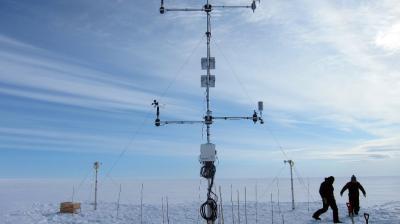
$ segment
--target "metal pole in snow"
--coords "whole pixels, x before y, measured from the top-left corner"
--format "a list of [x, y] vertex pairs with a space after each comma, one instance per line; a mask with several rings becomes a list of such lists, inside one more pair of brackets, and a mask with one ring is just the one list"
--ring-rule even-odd
[[291, 188], [292, 202], [292, 210], [296, 209], [295, 208], [294, 195], [293, 178], [293, 171], [294, 161], [292, 160], [286, 160], [283, 162], [288, 163], [289, 163], [290, 169], [291, 184]]
[[95, 174], [95, 189], [94, 204], [94, 210], [98, 209], [97, 208], [97, 195], [98, 185], [97, 187], [98, 183], [98, 171], [100, 164], [97, 160], [94, 164]]

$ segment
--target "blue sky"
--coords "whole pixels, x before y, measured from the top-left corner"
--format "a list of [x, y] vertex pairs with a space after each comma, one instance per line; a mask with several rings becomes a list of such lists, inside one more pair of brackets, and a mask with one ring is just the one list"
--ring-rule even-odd
[[[204, 113], [204, 89], [200, 89], [200, 58], [205, 56], [205, 18], [203, 13], [158, 13], [159, 1], [90, 0], [68, 1], [21, 1], [0, 0], [0, 178], [72, 178], [85, 176], [94, 160], [102, 161], [103, 172], [115, 177], [148, 178], [197, 178], [200, 166], [197, 161], [200, 144], [205, 142], [202, 127], [197, 125], [153, 127], [154, 111], [150, 104], [153, 99], [159, 99], [163, 105], [161, 113], [164, 119], [199, 119]], [[219, 178], [240, 177], [270, 177], [280, 170], [286, 158], [281, 151], [282, 147], [303, 176], [347, 176], [353, 174], [368, 176], [398, 175], [400, 158], [400, 34], [400, 3], [396, 1], [285, 1], [263, 1], [254, 14], [250, 10], [228, 11], [214, 11], [213, 19], [212, 55], [216, 57], [216, 88], [211, 91], [213, 115], [250, 115], [258, 100], [264, 100], [264, 116], [266, 123], [262, 126], [243, 121], [231, 122], [216, 122], [212, 129], [212, 141], [217, 144], [219, 160], [217, 174]], [[166, 1], [167, 6], [203, 6], [201, 1], [172, 1]], [[125, 150], [124, 155], [118, 160], [120, 153]], [[243, 3], [247, 0], [228, 2]]]

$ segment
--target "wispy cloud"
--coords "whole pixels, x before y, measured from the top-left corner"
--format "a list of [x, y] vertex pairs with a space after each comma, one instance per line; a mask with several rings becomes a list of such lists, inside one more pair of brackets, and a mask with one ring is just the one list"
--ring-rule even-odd
[[[398, 96], [400, 95], [400, 69], [397, 62], [400, 55], [392, 53], [398, 43], [391, 43], [392, 38], [396, 39], [398, 23], [400, 17], [398, 1], [360, 2], [301, 1], [296, 4], [291, 4], [280, 1], [271, 1], [261, 6], [259, 11], [252, 16], [243, 13], [242, 19], [246, 21], [251, 28], [259, 30], [265, 36], [256, 36], [250, 40], [241, 40], [246, 45], [253, 50], [251, 57], [255, 62], [246, 68], [240, 64], [233, 63], [241, 75], [241, 80], [249, 89], [250, 95], [266, 100], [268, 107], [282, 111], [308, 114], [318, 118], [331, 117], [327, 120], [320, 119], [319, 122], [329, 122], [333, 116], [338, 127], [345, 126], [361, 127], [370, 133], [378, 136], [389, 137], [395, 135], [400, 123]], [[275, 40], [277, 36], [283, 43], [280, 50], [298, 55], [302, 59], [283, 56], [282, 60], [293, 60], [296, 64], [294, 68], [288, 68], [284, 65], [271, 64], [270, 54], [265, 52], [273, 51], [279, 55], [272, 45], [264, 44]], [[235, 88], [231, 89], [226, 88], [221, 91], [228, 92], [230, 97], [235, 94], [235, 99], [243, 99], [245, 94]], [[387, 43], [391, 46], [390, 53], [377, 48], [377, 37], [381, 36], [382, 44]], [[234, 53], [227, 51], [228, 56], [235, 59]], [[242, 54], [246, 58], [246, 49]], [[248, 73], [252, 75], [242, 75]]]
[[[211, 90], [212, 106], [214, 115], [250, 115], [258, 100], [264, 100], [266, 125], [273, 130], [289, 155], [295, 159], [305, 159], [339, 161], [390, 160], [399, 158], [400, 104], [400, 74], [398, 37], [399, 1], [318, 1], [304, 0], [293, 2], [271, 0], [263, 2], [254, 14], [250, 10], [218, 11], [213, 18], [212, 55], [217, 58], [217, 68], [213, 73], [217, 78], [217, 87]], [[118, 153], [131, 139], [126, 135], [118, 135], [109, 127], [112, 122], [86, 121], [87, 117], [98, 116], [100, 111], [115, 115], [112, 119], [130, 116], [134, 117], [134, 124], [112, 124], [123, 129], [137, 124], [144, 111], [152, 110], [150, 103], [174, 80], [169, 89], [173, 96], [167, 95], [161, 103], [167, 104], [162, 110], [162, 118], [201, 119], [204, 109], [204, 90], [199, 87], [199, 76], [205, 72], [200, 69], [199, 58], [205, 56], [205, 40], [200, 40], [205, 30], [204, 14], [172, 13], [158, 15], [159, 1], [151, 1], [138, 5], [130, 1], [102, 1], [89, 6], [84, 2], [74, 3], [74, 10], [52, 1], [33, 7], [27, 2], [15, 3], [21, 14], [11, 12], [3, 21], [21, 20], [15, 29], [6, 26], [0, 37], [0, 94], [5, 100], [15, 102], [3, 113], [9, 120], [0, 128], [1, 148], [27, 149], [82, 150]], [[225, 159], [252, 161], [282, 160], [283, 156], [277, 143], [266, 131], [247, 126], [221, 126], [217, 121], [213, 131], [219, 155]], [[170, 128], [145, 130], [129, 151], [136, 155], [197, 156], [201, 130]], [[98, 125], [80, 130], [63, 128], [63, 124], [73, 119], [75, 126]], [[172, 5], [179, 6], [196, 4], [201, 7], [203, 3], [195, 2], [167, 1]], [[28, 37], [19, 34], [19, 30], [35, 27]], [[234, 4], [246, 4], [251, 1], [222, 1]], [[25, 103], [37, 106], [31, 114]], [[55, 107], [64, 114], [55, 116], [52, 111]], [[101, 134], [96, 128], [106, 129]], [[41, 41], [44, 35], [50, 41]], [[75, 111], [73, 115], [63, 110]], [[88, 113], [81, 117], [80, 111]]]
[[398, 158], [400, 155], [400, 138], [397, 137], [395, 138], [380, 139], [367, 141], [357, 146], [347, 149], [337, 149], [334, 151], [329, 152], [324, 155], [328, 158], [343, 160], [351, 160], [349, 161], [358, 160], [381, 159], [394, 158]]
[[[42, 49], [2, 36], [0, 36], [0, 47], [3, 47], [4, 51], [0, 53], [0, 65], [2, 69], [0, 72], [0, 83], [3, 84], [0, 88], [0, 92], [4, 94], [49, 102], [57, 103], [101, 110], [124, 111], [130, 110], [137, 111], [148, 111], [151, 103], [157, 93], [146, 87], [141, 87], [135, 84], [135, 79], [127, 79], [117, 74], [111, 74], [89, 68], [76, 63], [72, 63], [66, 60], [63, 61], [55, 55]], [[170, 98], [165, 99], [173, 105], [179, 105], [179, 100]], [[187, 107], [171, 106], [176, 109], [180, 109], [182, 113], [187, 112]], [[16, 49], [5, 49], [6, 45], [16, 47]], [[26, 48], [34, 52], [25, 52]]]

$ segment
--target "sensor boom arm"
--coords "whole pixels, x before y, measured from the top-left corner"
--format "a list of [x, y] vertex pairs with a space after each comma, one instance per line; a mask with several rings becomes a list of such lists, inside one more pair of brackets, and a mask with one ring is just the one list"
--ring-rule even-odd
[[160, 118], [160, 108], [158, 100], [154, 100], [152, 104], [156, 109], [156, 113], [155, 126], [160, 126], [170, 124], [212, 124], [214, 119], [217, 120], [252, 120], [256, 124], [259, 120], [262, 125], [264, 122], [262, 116], [262, 109], [263, 102], [261, 101], [258, 103], [259, 107], [258, 109], [260, 114], [260, 117], [256, 111], [255, 110], [251, 117], [241, 116], [215, 116], [217, 117], [209, 116], [204, 116], [204, 120], [202, 121], [161, 121]]
[[258, 1], [260, 4], [260, 0], [254, 0], [252, 1], [251, 5], [218, 5], [214, 6], [208, 3], [204, 5], [203, 8], [168, 8], [164, 7], [164, 0], [161, 0], [161, 5], [159, 10], [161, 14], [164, 14], [165, 12], [172, 11], [184, 11], [189, 12], [202, 11], [211, 12], [212, 10], [212, 8], [229, 9], [238, 8], [251, 8], [253, 12], [256, 10], [257, 6], [256, 1]]

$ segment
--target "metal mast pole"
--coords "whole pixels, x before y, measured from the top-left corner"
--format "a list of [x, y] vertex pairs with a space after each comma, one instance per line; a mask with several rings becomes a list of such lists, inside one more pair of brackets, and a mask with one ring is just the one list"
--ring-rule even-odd
[[94, 203], [94, 210], [98, 209], [97, 208], [97, 192], [98, 178], [98, 174], [99, 164], [100, 164], [97, 160], [94, 164], [95, 174], [95, 188]]
[[210, 4], [210, 0], [206, 0], [206, 4], [201, 8], [168, 8], [164, 7], [164, 0], [161, 0], [160, 13], [163, 14], [167, 12], [185, 11], [186, 12], [205, 12], [207, 19], [207, 28], [206, 32], [207, 42], [207, 56], [201, 59], [202, 70], [206, 70], [207, 71], [206, 75], [201, 75], [201, 87], [206, 88], [206, 113], [202, 120], [198, 121], [162, 121], [160, 118], [159, 102], [155, 99], [152, 104], [156, 109], [156, 113], [155, 126], [160, 126], [168, 124], [193, 124], [200, 123], [206, 125], [206, 129], [207, 143], [200, 146], [200, 152], [199, 161], [202, 165], [200, 172], [200, 175], [206, 179], [208, 183], [207, 196], [207, 201], [202, 204], [200, 208], [200, 212], [202, 217], [207, 220], [207, 224], [214, 224], [216, 219], [218, 218], [218, 211], [217, 196], [212, 190], [216, 169], [214, 164], [217, 152], [215, 148], [215, 144], [211, 144], [211, 127], [214, 119], [225, 120], [251, 120], [256, 124], [258, 120], [262, 125], [263, 123], [262, 115], [263, 105], [262, 101], [258, 102], [259, 117], [256, 111], [254, 111], [253, 115], [241, 117], [235, 116], [213, 117], [210, 104], [210, 88], [215, 87], [215, 75], [211, 75], [211, 70], [215, 68], [215, 57], [211, 57], [211, 13], [214, 8], [226, 9], [239, 8], [250, 8], [254, 11], [256, 8], [256, 0], [252, 0], [251, 5], [232, 6], [222, 5], [214, 6]]
[[[210, 102], [209, 98], [210, 98], [210, 70], [210, 63], [211, 65], [210, 58], [210, 53], [211, 55], [210, 46], [211, 36], [210, 13], [211, 9], [210, 7], [207, 11], [207, 6], [209, 6], [209, 1], [207, 0], [206, 9], [207, 17], [207, 29], [206, 33], [207, 39], [207, 75], [206, 96], [207, 110], [206, 115], [207, 113], [207, 118], [211, 117]], [[207, 143], [210, 143], [210, 128], [211, 122], [206, 122], [207, 139]], [[212, 186], [211, 180], [212, 179], [208, 178], [208, 187], [211, 188]], [[215, 221], [211, 220], [208, 220], [207, 224], [214, 224]], [[211, 208], [212, 207], [208, 206], [208, 214], [211, 214]]]
[[[206, 92], [207, 112], [206, 112], [208, 117], [210, 117], [212, 112], [211, 113], [210, 106], [210, 99], [209, 101], [210, 95], [209, 91], [210, 87], [210, 66], [211, 62], [210, 57], [211, 51], [210, 51], [211, 31], [211, 26], [210, 21], [211, 17], [210, 13], [211, 11], [211, 7], [209, 4], [209, 0], [207, 0], [207, 5], [205, 6], [210, 6], [208, 11], [206, 7], [207, 19], [207, 30], [206, 34], [207, 38], [207, 79]], [[210, 122], [208, 122], [206, 123], [207, 131], [207, 143], [210, 143]]]
[[294, 161], [292, 160], [286, 160], [283, 162], [288, 163], [289, 163], [290, 167], [290, 171], [291, 183], [291, 187], [292, 203], [292, 210], [296, 209], [295, 208], [294, 195], [293, 177], [293, 171]]

